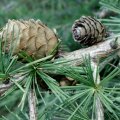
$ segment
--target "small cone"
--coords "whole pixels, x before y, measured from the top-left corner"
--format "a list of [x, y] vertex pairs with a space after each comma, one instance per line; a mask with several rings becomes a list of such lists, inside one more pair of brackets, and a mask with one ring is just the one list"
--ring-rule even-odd
[[13, 49], [13, 53], [16, 54], [22, 50], [26, 52], [28, 54], [35, 58], [41, 58], [47, 56], [50, 52], [54, 51], [53, 50], [56, 46], [58, 42], [58, 39], [53, 31], [45, 25], [40, 21], [38, 20], [36, 21], [32, 19], [28, 20], [30, 21], [20, 20], [8, 20], [8, 22], [4, 28], [3, 26], [3, 29], [0, 34], [2, 37], [3, 43], [5, 44], [6, 50], [7, 51], [9, 51], [11, 48], [12, 45]]
[[96, 43], [103, 41], [105, 37], [107, 37], [106, 29], [104, 25], [96, 19], [88, 16], [87, 17], [83, 16], [81, 18], [75, 21], [72, 27], [72, 31], [74, 40], [80, 43], [81, 45], [85, 45], [90, 46], [95, 44]]

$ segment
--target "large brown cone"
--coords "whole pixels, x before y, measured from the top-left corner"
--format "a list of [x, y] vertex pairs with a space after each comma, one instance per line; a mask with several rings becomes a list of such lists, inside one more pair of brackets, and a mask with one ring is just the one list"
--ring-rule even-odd
[[56, 47], [58, 40], [54, 32], [45, 25], [40, 21], [38, 20], [36, 21], [32, 19], [28, 20], [30, 21], [18, 20], [8, 20], [8, 22], [4, 28], [3, 29], [1, 33], [2, 39], [4, 42], [4, 44], [6, 40], [6, 51], [9, 51], [11, 47], [10, 47], [11, 45], [13, 49], [14, 47], [13, 53], [16, 54], [22, 50], [23, 50], [30, 55], [38, 59], [46, 56]]

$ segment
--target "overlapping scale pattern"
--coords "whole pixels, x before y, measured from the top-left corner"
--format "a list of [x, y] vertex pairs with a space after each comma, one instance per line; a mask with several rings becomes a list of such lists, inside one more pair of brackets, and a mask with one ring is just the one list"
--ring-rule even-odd
[[72, 27], [72, 32], [74, 40], [78, 42], [82, 45], [86, 45], [90, 46], [103, 40], [107, 35], [105, 26], [100, 22], [94, 18], [93, 18], [89, 16], [85, 17], [86, 16], [82, 16], [81, 18], [75, 21]]
[[49, 28], [39, 20], [37, 20], [31, 19], [27, 21], [25, 20], [8, 20], [8, 22], [5, 27], [4, 26], [0, 34], [2, 38], [3, 42], [3, 46], [4, 44], [6, 48], [6, 51], [9, 51], [11, 47], [11, 46], [15, 48], [14, 49], [13, 53], [16, 54], [22, 50], [23, 50], [30, 55], [38, 59], [46, 56], [54, 49], [58, 42], [58, 39], [55, 33]]

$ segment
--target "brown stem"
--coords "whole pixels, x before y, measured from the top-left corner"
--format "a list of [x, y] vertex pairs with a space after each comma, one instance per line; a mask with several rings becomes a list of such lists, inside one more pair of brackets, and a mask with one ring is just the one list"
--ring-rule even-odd
[[80, 65], [82, 62], [83, 64], [84, 59], [82, 59], [86, 57], [86, 55], [90, 55], [91, 58], [98, 58], [98, 59], [107, 57], [108, 56], [113, 52], [117, 52], [117, 50], [120, 50], [120, 36], [117, 40], [117, 45], [116, 49], [111, 46], [111, 43], [115, 41], [116, 39], [117, 38], [113, 38], [109, 40], [107, 40], [103, 42], [97, 44], [93, 46], [87, 48], [81, 49], [68, 53], [62, 56], [67, 60], [72, 60], [71, 65], [75, 65], [73, 66]]

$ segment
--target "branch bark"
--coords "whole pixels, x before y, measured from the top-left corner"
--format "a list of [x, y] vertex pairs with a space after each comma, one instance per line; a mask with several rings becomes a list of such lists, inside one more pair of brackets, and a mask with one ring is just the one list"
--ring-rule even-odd
[[[95, 114], [95, 120], [104, 120], [104, 111], [103, 106], [101, 102], [99, 97], [96, 98], [95, 111], [96, 109]], [[96, 85], [98, 85], [100, 82], [100, 76], [97, 72], [98, 67], [97, 63], [93, 60], [92, 59], [91, 64], [93, 71], [93, 78]], [[94, 120], [94, 118], [91, 119]]]
[[12, 79], [11, 77], [12, 81], [11, 79], [8, 84], [3, 84], [5, 83], [1, 84], [0, 85], [0, 95], [2, 95], [2, 93], [3, 93], [7, 90], [13, 85], [14, 85], [13, 79], [14, 81], [15, 79], [17, 83], [18, 82], [22, 80], [23, 80], [24, 76], [23, 76], [20, 74], [16, 74], [15, 77], [14, 75]]
[[36, 111], [36, 99], [35, 94], [33, 89], [30, 89], [28, 97], [29, 107], [29, 112], [30, 120], [37, 120]]
[[93, 46], [86, 48], [74, 51], [63, 55], [63, 57], [67, 60], [72, 60], [71, 65], [75, 66], [77, 65], [81, 65], [79, 64], [83, 63], [84, 60], [83, 59], [86, 55], [90, 55], [91, 58], [99, 58], [97, 59], [103, 58], [108, 56], [113, 52], [117, 52], [117, 50], [120, 50], [120, 38], [119, 36], [117, 40], [116, 43], [117, 41], [117, 45], [116, 49], [114, 48], [112, 48], [111, 43], [114, 43], [116, 39], [117, 38], [113, 38], [97, 44]]

